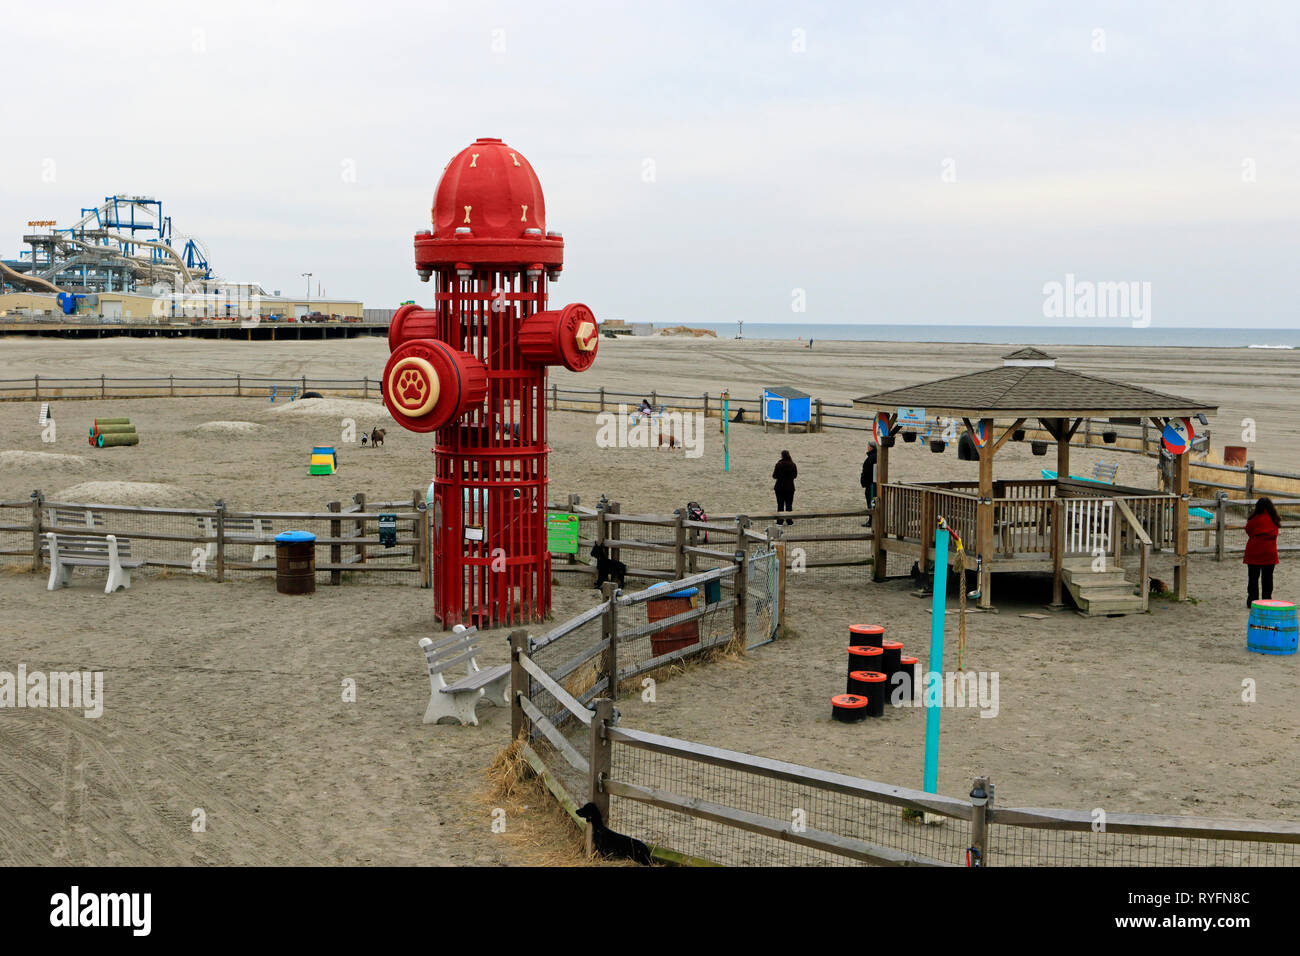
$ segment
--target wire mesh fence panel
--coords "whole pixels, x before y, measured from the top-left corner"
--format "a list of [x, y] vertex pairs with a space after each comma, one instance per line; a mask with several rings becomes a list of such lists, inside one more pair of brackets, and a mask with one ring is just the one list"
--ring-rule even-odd
[[[186, 509], [123, 508], [85, 503], [70, 503], [46, 501], [41, 510], [42, 529], [57, 535], [114, 535], [121, 549], [129, 549], [130, 559], [180, 574], [208, 575], [210, 571], [206, 557], [206, 544], [199, 540], [204, 535], [200, 524], [204, 517], [215, 519], [217, 512]], [[77, 567], [75, 574], [103, 574], [101, 569]], [[48, 542], [42, 545], [43, 554], [48, 555]]]
[[770, 642], [775, 638], [779, 624], [779, 600], [778, 592], [780, 568], [778, 554], [775, 549], [769, 550], [756, 549], [749, 555], [747, 585], [748, 604], [746, 618], [746, 648], [750, 649]]
[[1295, 843], [1247, 841], [1184, 836], [1173, 834], [1140, 834], [1110, 831], [1098, 832], [994, 824], [989, 827], [987, 858], [991, 866], [1054, 866], [1087, 867], [1093, 866], [1180, 867], [1297, 866], [1300, 862], [1300, 856]]
[[870, 580], [871, 530], [868, 526], [868, 513], [864, 510], [855, 513], [791, 518], [789, 524], [775, 526], [774, 535], [786, 544], [786, 569], [795, 576], [788, 578], [787, 586], [798, 586], [803, 583], [828, 583], [865, 584]]
[[[865, 797], [670, 754], [645, 750], [618, 742], [613, 749], [613, 780], [638, 786], [652, 788], [764, 818], [772, 823], [849, 838], [940, 863], [963, 865], [969, 837], [966, 821], [944, 817], [943, 825], [926, 825], [899, 807]], [[611, 802], [611, 827], [649, 843], [724, 865], [745, 866], [824, 866], [859, 865], [859, 860], [843, 855], [616, 795]]]
[[[605, 691], [607, 685], [603, 671], [603, 655], [605, 644], [603, 637], [603, 615], [597, 613], [550, 641], [546, 635], [539, 635], [538, 640], [542, 642], [530, 655], [533, 661], [552, 677], [570, 694], [584, 704]], [[558, 727], [572, 729], [572, 725], [582, 727], [544, 685], [530, 675], [528, 691], [529, 698], [545, 717]], [[567, 622], [556, 629], [568, 628]]]
[[[691, 656], [693, 651], [726, 646], [733, 636], [734, 615], [728, 593], [720, 587], [716, 590], [702, 587], [690, 587], [676, 590], [669, 584], [662, 588], [663, 597], [619, 607], [617, 656], [621, 675], [630, 670], [638, 671], [650, 662], [675, 652], [684, 652], [682, 656]], [[650, 633], [644, 631], [667, 618], [702, 608], [704, 613], [693, 619], [670, 625]]]
[[30, 501], [0, 501], [0, 555], [10, 564], [30, 564], [32, 548], [32, 506]]

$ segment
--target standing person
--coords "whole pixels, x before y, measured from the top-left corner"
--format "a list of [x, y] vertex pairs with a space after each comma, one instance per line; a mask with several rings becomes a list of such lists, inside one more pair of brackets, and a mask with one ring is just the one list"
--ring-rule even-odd
[[[875, 498], [875, 468], [877, 460], [878, 450], [875, 442], [869, 442], [869, 448], [863, 463], [860, 479], [860, 483], [864, 491], [868, 511], [872, 509]], [[872, 517], [869, 513], [862, 527], [870, 527], [872, 523]]]
[[1280, 518], [1270, 498], [1261, 496], [1257, 502], [1251, 517], [1247, 521], [1245, 530], [1249, 536], [1242, 562], [1248, 566], [1248, 585], [1247, 608], [1257, 599], [1261, 597], [1265, 600], [1272, 599], [1274, 567], [1279, 563], [1277, 540], [1280, 529]]
[[[795, 488], [794, 483], [798, 473], [797, 468], [788, 450], [782, 450], [780, 458], [774, 468], [772, 476], [775, 481], [774, 490], [776, 497], [778, 513], [783, 512], [791, 512]], [[783, 520], [778, 518], [776, 523], [790, 525], [794, 522], [790, 519]]]

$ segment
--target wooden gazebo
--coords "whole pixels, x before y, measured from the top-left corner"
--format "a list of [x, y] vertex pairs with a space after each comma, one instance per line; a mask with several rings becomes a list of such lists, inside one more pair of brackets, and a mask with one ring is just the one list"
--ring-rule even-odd
[[[978, 481], [891, 483], [889, 479], [890, 439], [880, 442], [873, 547], [875, 580], [885, 579], [887, 555], [898, 552], [926, 566], [932, 555], [934, 531], [939, 515], [962, 537], [966, 547], [966, 569], [979, 569], [980, 607], [991, 607], [993, 571], [1046, 570], [1054, 573], [1053, 602], [1059, 604], [1064, 586], [1087, 613], [1112, 614], [1146, 609], [1146, 560], [1150, 549], [1175, 551], [1174, 590], [1179, 601], [1187, 597], [1189, 452], [1176, 456], [1172, 493], [1070, 477], [1070, 439], [1086, 419], [1150, 420], [1160, 433], [1168, 421], [1214, 414], [1218, 407], [1057, 367], [1053, 357], [1037, 349], [1023, 348], [1005, 356], [1001, 367], [861, 397], [854, 404], [887, 418], [891, 435], [898, 432], [900, 411], [910, 420], [948, 418], [963, 424], [980, 445]], [[994, 459], [999, 449], [1028, 421], [1036, 421], [1056, 443], [1056, 479], [994, 480]], [[1126, 571], [1137, 571], [1137, 582], [1127, 580]], [[1125, 556], [1137, 559], [1124, 568]]]

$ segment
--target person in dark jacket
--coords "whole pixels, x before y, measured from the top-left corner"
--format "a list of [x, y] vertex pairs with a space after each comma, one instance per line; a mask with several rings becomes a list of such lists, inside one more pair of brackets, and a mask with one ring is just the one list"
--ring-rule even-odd
[[[872, 508], [875, 497], [875, 468], [878, 454], [878, 450], [875, 442], [870, 442], [868, 451], [863, 463], [860, 478], [860, 484], [864, 491], [868, 511]], [[869, 514], [862, 526], [867, 527], [871, 526], [871, 515]]]
[[1247, 608], [1251, 607], [1253, 602], [1261, 597], [1265, 600], [1272, 599], [1274, 567], [1279, 563], [1277, 540], [1280, 529], [1280, 519], [1275, 507], [1269, 497], [1261, 497], [1246, 524], [1248, 540], [1242, 562], [1248, 566], [1248, 585]]
[[[788, 450], [782, 450], [780, 458], [774, 468], [772, 476], [775, 481], [774, 487], [777, 503], [777, 512], [791, 512], [795, 488], [794, 483], [798, 473], [797, 468]], [[789, 525], [793, 523], [790, 519], [783, 520], [778, 518], [776, 523]]]

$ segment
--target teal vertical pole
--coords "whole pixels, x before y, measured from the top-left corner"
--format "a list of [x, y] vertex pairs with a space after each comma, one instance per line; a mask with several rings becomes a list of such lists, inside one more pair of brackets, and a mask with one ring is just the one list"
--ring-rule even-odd
[[[926, 733], [923, 791], [937, 794], [937, 785], [942, 685], [949, 533], [945, 527], [939, 527], [935, 533], [933, 600], [929, 660], [922, 691], [925, 695]], [[931, 674], [937, 674], [940, 682], [938, 695], [929, 694]]]
[[724, 392], [723, 397], [723, 423], [724, 445], [724, 471], [729, 472], [729, 394]]

